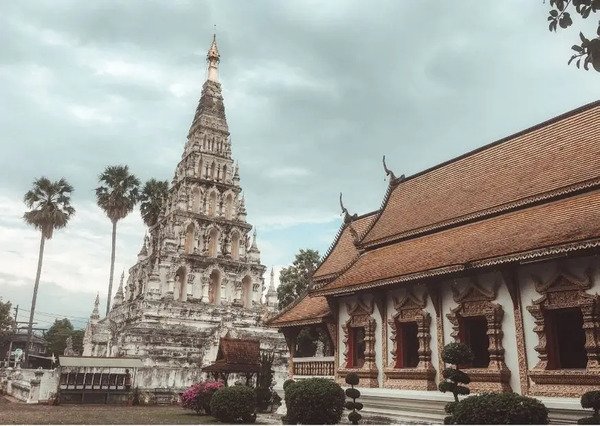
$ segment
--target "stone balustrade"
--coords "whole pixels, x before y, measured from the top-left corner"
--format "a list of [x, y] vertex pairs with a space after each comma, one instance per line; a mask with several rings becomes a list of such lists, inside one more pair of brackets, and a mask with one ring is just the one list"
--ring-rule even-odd
[[296, 377], [334, 377], [334, 356], [328, 357], [296, 357], [292, 359], [293, 363], [293, 376]]

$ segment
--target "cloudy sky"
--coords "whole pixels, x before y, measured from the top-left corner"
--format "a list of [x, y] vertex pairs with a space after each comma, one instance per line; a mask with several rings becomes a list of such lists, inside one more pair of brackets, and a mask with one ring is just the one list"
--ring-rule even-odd
[[[409, 175], [594, 100], [600, 92], [600, 74], [565, 65], [581, 25], [558, 34], [548, 32], [546, 18], [549, 6], [542, 1], [523, 2], [351, 1], [90, 1], [4, 1], [0, 20], [0, 295], [21, 307], [21, 321], [28, 312], [35, 273], [39, 234], [22, 223], [22, 197], [35, 177], [67, 178], [76, 189], [72, 201], [78, 212], [70, 225], [47, 243], [36, 318], [40, 326], [47, 326], [57, 317], [70, 316], [77, 326], [86, 323], [96, 292], [106, 293], [110, 253], [110, 223], [96, 206], [93, 193], [99, 172], [108, 164], [127, 164], [143, 181], [151, 177], [170, 180], [179, 159], [205, 76], [205, 55], [216, 24], [221, 60], [220, 73], [235, 157], [239, 162], [250, 222], [257, 226], [263, 263], [278, 268], [289, 263], [299, 248], [327, 249], [340, 224], [338, 194], [341, 190], [350, 211], [362, 213], [378, 208], [386, 188], [381, 161], [382, 153], [395, 173]], [[118, 225], [117, 274], [133, 265], [145, 230], [137, 210]], [[584, 26], [592, 34], [595, 21]]]

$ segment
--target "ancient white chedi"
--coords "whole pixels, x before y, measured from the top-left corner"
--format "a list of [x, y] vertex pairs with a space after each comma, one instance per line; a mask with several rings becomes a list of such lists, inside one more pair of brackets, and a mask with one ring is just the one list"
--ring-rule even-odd
[[97, 301], [84, 336], [84, 355], [103, 356], [140, 356], [147, 367], [138, 372], [137, 385], [143, 388], [186, 386], [199, 379], [200, 367], [215, 361], [219, 338], [225, 336], [261, 339], [261, 349], [274, 349], [277, 354], [277, 363], [283, 373], [287, 346], [277, 331], [263, 326], [263, 321], [277, 306], [272, 270], [270, 284], [263, 303], [265, 265], [261, 264], [255, 231], [247, 221], [238, 168], [232, 157], [231, 142], [218, 75], [220, 56], [214, 36], [207, 57], [208, 71], [181, 160], [177, 166], [166, 203], [157, 224], [149, 229], [135, 265], [130, 268], [126, 285], [123, 275], [108, 316], [100, 320]]

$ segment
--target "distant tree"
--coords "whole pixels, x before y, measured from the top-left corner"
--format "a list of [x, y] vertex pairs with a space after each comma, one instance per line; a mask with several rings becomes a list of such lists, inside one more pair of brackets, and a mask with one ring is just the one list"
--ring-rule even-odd
[[168, 181], [159, 181], [153, 178], [145, 183], [140, 196], [140, 209], [142, 218], [146, 225], [150, 227], [155, 225], [165, 204], [167, 198], [169, 187]]
[[298, 296], [308, 288], [312, 275], [319, 264], [320, 256], [318, 251], [310, 249], [302, 249], [296, 254], [295, 259], [292, 265], [281, 270], [280, 277], [280, 283], [277, 289], [278, 303], [279, 309], [288, 305], [298, 298]]
[[63, 178], [58, 181], [52, 182], [44, 176], [33, 182], [33, 188], [26, 193], [24, 197], [24, 202], [30, 210], [24, 213], [24, 221], [28, 224], [41, 231], [41, 237], [39, 250], [37, 270], [33, 294], [28, 327], [28, 341], [25, 350], [25, 359], [27, 363], [32, 335], [32, 329], [37, 296], [41, 273], [43, 258], [45, 241], [52, 238], [54, 230], [64, 228], [76, 210], [70, 205], [70, 196], [73, 191], [73, 187]]
[[128, 166], [108, 166], [99, 176], [100, 187], [96, 188], [97, 205], [106, 213], [112, 224], [112, 245], [110, 271], [108, 293], [106, 309], [106, 316], [109, 313], [112, 293], [116, 245], [116, 236], [117, 222], [125, 217], [132, 211], [139, 199], [139, 188], [140, 182], [135, 176], [129, 173]]
[[65, 318], [60, 320], [55, 320], [54, 324], [49, 328], [45, 335], [48, 346], [48, 353], [57, 355], [62, 355], [66, 346], [66, 340], [74, 333], [74, 329], [69, 319]]
[[0, 297], [0, 336], [9, 333], [13, 331], [15, 324], [14, 320], [11, 316], [11, 302], [8, 301], [4, 303]]
[[[549, 30], [556, 32], [558, 27], [565, 29], [571, 26], [573, 23], [570, 12], [567, 10], [574, 11], [583, 19], [587, 19], [591, 13], [595, 13], [600, 10], [600, 0], [550, 0], [550, 5], [552, 8], [549, 12], [548, 20], [549, 22]], [[599, 23], [596, 36], [589, 39], [581, 32], [579, 34], [581, 43], [573, 45], [571, 49], [575, 52], [568, 62], [568, 64], [575, 61], [577, 67], [583, 66], [585, 70], [589, 70], [590, 63], [596, 71], [600, 72], [600, 21]]]
[[73, 342], [73, 348], [81, 354], [83, 354], [83, 339], [85, 332], [85, 330], [79, 329], [72, 331], [71, 335]]

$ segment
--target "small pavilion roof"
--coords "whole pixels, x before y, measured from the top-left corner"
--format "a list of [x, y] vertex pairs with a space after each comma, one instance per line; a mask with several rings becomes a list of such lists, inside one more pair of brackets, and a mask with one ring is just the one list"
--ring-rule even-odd
[[260, 340], [222, 337], [219, 342], [217, 357], [214, 363], [201, 369], [207, 372], [240, 373], [255, 373], [259, 371], [260, 367]]

